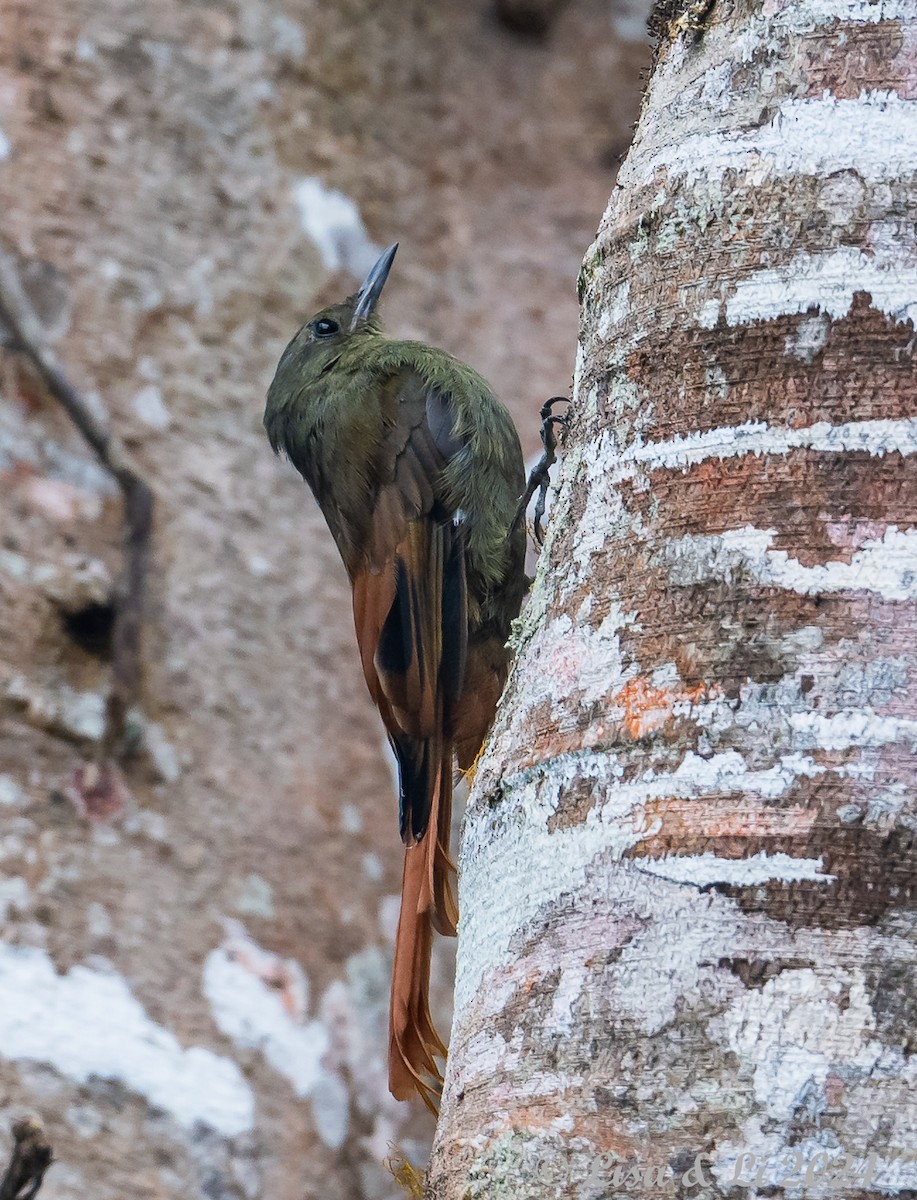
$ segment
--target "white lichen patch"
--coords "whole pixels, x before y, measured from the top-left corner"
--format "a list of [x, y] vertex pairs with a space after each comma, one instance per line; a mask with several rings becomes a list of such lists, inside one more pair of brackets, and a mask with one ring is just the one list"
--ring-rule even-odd
[[268, 920], [274, 919], [275, 914], [275, 907], [272, 887], [265, 879], [256, 873], [250, 873], [241, 883], [237, 891], [234, 907], [238, 912]]
[[[550, 776], [535, 767], [503, 780], [504, 795], [497, 810], [471, 811], [462, 852], [461, 892], [462, 930], [459, 948], [460, 968], [456, 1007], [470, 1000], [483, 974], [511, 961], [509, 950], [514, 932], [582, 879], [590, 861], [599, 855], [619, 860], [631, 847], [654, 836], [664, 826], [661, 818], [646, 811], [653, 801], [728, 793], [771, 800], [785, 793], [797, 779], [818, 776], [826, 770], [801, 753], [785, 755], [772, 768], [752, 770], [738, 752], [731, 750], [705, 757], [689, 752], [672, 772], [645, 771], [634, 782], [621, 782], [622, 760], [614, 754], [582, 752], [552, 759]], [[594, 804], [578, 824], [553, 831], [548, 828], [565, 795], [584, 784], [594, 792]], [[788, 829], [803, 830], [807, 824], [794, 809], [783, 815]], [[815, 868], [803, 858], [796, 877], [810, 878]], [[782, 856], [773, 856], [772, 878], [780, 868], [791, 870]], [[756, 813], [749, 809], [742, 818], [751, 830], [755, 827]], [[741, 860], [731, 867], [724, 861], [719, 870], [742, 872]], [[526, 887], [512, 888], [512, 879], [526, 878]], [[650, 872], [652, 860], [640, 859], [643, 869]], [[501, 880], [499, 895], [493, 892], [493, 880]], [[523, 844], [518, 835], [522, 826], [527, 830]], [[754, 861], [748, 872], [764, 869]], [[666, 859], [667, 866], [679, 860]]]
[[848, 591], [867, 591], [889, 601], [917, 600], [917, 531], [889, 527], [881, 539], [867, 539], [848, 562], [834, 561], [807, 567], [786, 552], [771, 548], [777, 531], [745, 527], [713, 535], [691, 535], [668, 541], [659, 553], [672, 584], [679, 587], [692, 586], [713, 580], [728, 583], [750, 581], [763, 587], [784, 589], [803, 595], [817, 595]]
[[546, 623], [529, 644], [524, 672], [530, 686], [526, 688], [526, 700], [515, 719], [523, 719], [528, 711], [546, 701], [555, 704], [560, 700], [576, 696], [577, 702], [585, 704], [611, 694], [625, 683], [635, 669], [626, 670], [621, 655], [619, 632], [634, 623], [632, 619], [613, 606], [611, 611], [595, 629], [588, 624], [586, 614], [581, 610], [575, 619], [562, 615]]
[[800, 748], [830, 751], [861, 747], [875, 747], [900, 742], [909, 743], [912, 749], [917, 748], [917, 720], [879, 714], [869, 707], [857, 709], [846, 709], [830, 715], [811, 711], [799, 711], [788, 714], [788, 723], [793, 732], [794, 741]]
[[[575, 487], [583, 499], [584, 511], [578, 520], [572, 549], [566, 567], [562, 595], [571, 595], [588, 575], [593, 555], [601, 553], [610, 537], [614, 535], [625, 515], [624, 507], [618, 492], [609, 486], [613, 475], [617, 458], [617, 452], [612, 432], [605, 430], [592, 446], [588, 457], [581, 460], [577, 477], [564, 479], [564, 490]], [[634, 535], [640, 524], [636, 517], [628, 517], [628, 528]]]
[[783, 971], [761, 988], [746, 990], [721, 1017], [709, 1022], [708, 1031], [743, 1060], [754, 1065], [754, 1092], [762, 1110], [777, 1119], [788, 1120], [801, 1102], [805, 1089], [812, 1083], [823, 1089], [829, 1072], [835, 1067], [847, 1074], [865, 1075], [877, 1068], [885, 1049], [881, 1042], [869, 1036], [875, 1022], [864, 980], [858, 972], [823, 972], [807, 968]]
[[306, 995], [305, 978], [299, 966], [290, 960], [281, 960], [256, 945], [235, 922], [226, 922], [230, 933], [225, 945], [210, 952], [204, 964], [203, 989], [218, 1028], [240, 1047], [259, 1050], [271, 1067], [289, 1082], [298, 1098], [310, 1098], [317, 1132], [324, 1142], [337, 1150], [347, 1134], [347, 1098], [341, 1099], [343, 1085], [336, 1075], [326, 1070], [322, 1062], [330, 1047], [330, 1033], [322, 1020], [305, 1020]]
[[803, 754], [784, 755], [772, 768], [752, 770], [737, 750], [727, 750], [705, 757], [689, 750], [674, 771], [660, 772], [651, 769], [643, 773], [636, 782], [618, 785], [617, 791], [627, 793], [632, 803], [669, 798], [694, 798], [705, 794], [739, 792], [772, 800], [784, 794], [797, 779], [815, 777], [825, 770]]
[[[690, 707], [689, 715], [697, 730], [717, 744], [752, 740], [759, 756], [766, 745], [771, 753], [780, 755], [773, 767], [753, 771], [743, 778], [744, 759], [735, 751], [723, 751], [704, 762], [722, 761], [724, 778], [729, 772], [747, 788], [754, 785], [759, 794], [775, 797], [788, 789], [793, 780], [827, 772], [869, 780], [875, 768], [869, 758], [849, 757], [842, 765], [818, 763], [811, 755], [842, 750], [871, 749], [897, 743], [913, 747], [917, 744], [917, 720], [877, 712], [901, 689], [902, 667], [895, 659], [880, 659], [866, 667], [838, 666], [838, 656], [846, 652], [842, 643], [823, 663], [830, 666], [830, 675], [819, 671], [820, 659], [797, 645], [787, 652], [803, 654], [796, 667], [776, 683], [749, 681], [740, 686], [738, 699], [715, 695]], [[823, 681], [810, 690], [803, 689], [803, 679], [814, 672], [824, 675]], [[860, 699], [857, 706], [849, 705], [851, 695]]]
[[905, 1138], [897, 1146], [892, 1148], [890, 1152], [875, 1156], [874, 1175], [879, 1191], [897, 1193], [917, 1190], [917, 1150]]
[[5, 877], [0, 875], [0, 921], [6, 921], [11, 909], [22, 911], [26, 910], [29, 900], [29, 889], [25, 879], [19, 876]]
[[172, 422], [172, 416], [163, 398], [161, 389], [154, 382], [146, 385], [137, 392], [133, 399], [133, 409], [140, 421], [155, 431], [163, 431], [169, 428]]
[[59, 975], [47, 953], [33, 947], [0, 945], [0, 1055], [12, 1061], [30, 1061], [46, 1064], [69, 1079], [84, 1085], [93, 1078], [116, 1080], [188, 1129], [200, 1122], [228, 1137], [248, 1131], [253, 1125], [255, 1100], [237, 1064], [202, 1047], [183, 1048], [173, 1033], [152, 1021], [119, 975], [77, 965], [64, 975]]
[[802, 880], [811, 880], [830, 883], [836, 878], [824, 872], [822, 859], [798, 858], [782, 853], [769, 854], [762, 852], [747, 858], [727, 859], [708, 852], [698, 855], [676, 856], [670, 855], [660, 859], [642, 858], [632, 860], [639, 871], [678, 882], [698, 887], [719, 883], [741, 886], [752, 886], [774, 881], [788, 882]]
[[105, 696], [100, 692], [78, 691], [66, 685], [61, 685], [54, 690], [40, 691], [25, 676], [14, 676], [3, 685], [4, 697], [15, 707], [21, 709], [30, 724], [75, 740], [99, 741], [103, 736], [105, 724]]
[[836, 319], [847, 315], [857, 292], [869, 292], [872, 307], [897, 321], [917, 320], [917, 266], [904, 260], [899, 248], [889, 255], [867, 255], [855, 247], [843, 246], [833, 250], [814, 253], [800, 251], [785, 265], [757, 270], [735, 281], [733, 294], [725, 301], [725, 322], [733, 326], [816, 310]]
[[737, 130], [732, 127], [711, 132], [696, 110], [692, 121], [685, 121], [682, 136], [667, 138], [664, 147], [654, 142], [651, 154], [629, 156], [621, 173], [621, 181], [633, 186], [649, 184], [659, 169], [665, 169], [671, 182], [680, 179], [688, 186], [722, 177], [728, 170], [737, 173], [739, 187], [764, 185], [770, 180], [802, 175], [823, 178], [841, 171], [854, 171], [866, 182], [875, 183], [898, 179], [917, 172], [917, 104], [888, 91], [871, 91], [852, 99], [837, 99], [828, 93], [816, 98], [791, 97], [783, 102], [766, 126]]
[[18, 782], [9, 774], [0, 774], [0, 807], [23, 807], [28, 803], [28, 798], [25, 792]]
[[560, 980], [555, 990], [550, 1011], [545, 1023], [546, 1031], [553, 1034], [570, 1034], [575, 1028], [576, 1015], [573, 1009], [581, 997], [588, 980], [589, 973], [586, 965], [576, 965], [562, 969]]
[[322, 1076], [321, 1059], [328, 1046], [327, 1032], [319, 1022], [298, 1022], [289, 1012], [275, 990], [220, 948], [209, 953], [204, 966], [203, 989], [218, 1028], [240, 1046], [260, 1049], [271, 1066], [289, 1081], [298, 1096], [305, 1097], [313, 1091]]
[[808, 449], [826, 453], [861, 451], [873, 456], [897, 453], [908, 455], [917, 452], [917, 419], [892, 419], [888, 418], [832, 424], [824, 421], [796, 428], [780, 427], [757, 421], [692, 433], [657, 442], [635, 441], [617, 455], [608, 482], [615, 483], [632, 478], [641, 470], [686, 469], [710, 459], [727, 459], [744, 455], [787, 454], [797, 449]]
[[[747, 14], [741, 23], [714, 21], [704, 32], [704, 55], [698, 64], [694, 37], [690, 35], [672, 46], [669, 72], [656, 72], [650, 84], [656, 110], [665, 112], [667, 136], [673, 134], [672, 123], [677, 121], [691, 127], [710, 126], [710, 114], [731, 112], [731, 124], [757, 125], [761, 106], [755, 106], [755, 97], [773, 87], [771, 64], [791, 55], [793, 47], [804, 46], [817, 27], [835, 21], [854, 26], [896, 20], [913, 15], [906, 0], [804, 0], [780, 0]], [[740, 74], [738, 87], [733, 81], [737, 65], [765, 65], [758, 87], [750, 87], [747, 71]], [[653, 132], [643, 127], [637, 132], [650, 141]]]
[[[640, 812], [634, 812], [635, 794], [620, 792], [609, 778], [607, 755], [586, 756], [554, 763], [551, 779], [533, 777], [514, 785], [495, 813], [476, 813], [474, 822], [469, 821], [463, 846], [460, 885], [461, 932], [455, 1002], [457, 1011], [471, 1001], [483, 978], [513, 958], [510, 945], [514, 935], [543, 909], [582, 883], [589, 862], [601, 853], [620, 858], [626, 850], [655, 831]], [[556, 811], [560, 798], [577, 780], [590, 779], [597, 792], [596, 805], [577, 825], [551, 832], [547, 824]], [[526, 838], [518, 836], [524, 826]]]
[[[881, 0], [877, 3], [872, 0], [775, 0], [773, 4], [768, 6], [769, 22], [775, 28], [786, 28], [794, 32], [803, 33], [812, 28], [814, 24], [829, 24], [833, 21], [870, 24], [899, 20], [913, 15], [911, 0]], [[753, 18], [747, 25], [753, 27], [759, 23]]]
[[606, 301], [599, 319], [597, 329], [599, 337], [603, 339], [608, 337], [614, 327], [621, 324], [627, 316], [630, 285], [626, 280], [613, 288]]
[[785, 352], [789, 355], [810, 364], [826, 345], [831, 326], [829, 318], [825, 314], [820, 313], [801, 322], [793, 336], [786, 338]]
[[370, 946], [346, 959], [345, 978], [332, 981], [321, 998], [318, 1015], [329, 1032], [331, 1044], [326, 1060], [326, 1083], [317, 1088], [311, 1099], [320, 1136], [330, 1147], [336, 1138], [342, 1146], [351, 1130], [351, 1114], [355, 1110], [361, 1114], [361, 1137], [369, 1154], [381, 1163], [387, 1159], [394, 1143], [408, 1150], [412, 1123], [416, 1118], [413, 1108], [394, 1099], [388, 1090], [387, 1041], [391, 959], [379, 946]]
[[294, 184], [293, 193], [302, 229], [316, 246], [326, 269], [330, 271], [345, 270], [358, 277], [366, 274], [382, 250], [370, 240], [355, 202], [341, 192], [328, 188], [318, 178], [301, 178]]

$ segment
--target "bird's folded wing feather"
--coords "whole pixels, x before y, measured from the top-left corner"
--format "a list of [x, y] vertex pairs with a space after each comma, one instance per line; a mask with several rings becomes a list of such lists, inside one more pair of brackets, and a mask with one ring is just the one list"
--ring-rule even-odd
[[[396, 748], [405, 739], [428, 744], [417, 748], [416, 769], [424, 773], [439, 770], [446, 708], [453, 704], [461, 689], [467, 646], [467, 596], [464, 535], [445, 485], [443, 470], [462, 445], [453, 432], [451, 397], [426, 383], [413, 369], [393, 374], [383, 391], [383, 433], [377, 460], [379, 487], [369, 520], [362, 562], [352, 574], [356, 631], [366, 681]], [[429, 812], [402, 812], [402, 836], [420, 838], [426, 828]], [[405, 788], [403, 794], [422, 796], [429, 788]]]

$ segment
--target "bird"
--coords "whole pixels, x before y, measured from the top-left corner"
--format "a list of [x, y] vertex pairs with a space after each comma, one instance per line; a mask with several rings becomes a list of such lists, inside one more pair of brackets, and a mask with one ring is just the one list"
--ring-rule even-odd
[[433, 932], [454, 937], [458, 920], [450, 846], [454, 769], [467, 772], [475, 762], [494, 717], [509, 669], [508, 637], [528, 584], [524, 569], [526, 531], [518, 515], [526, 479], [519, 437], [510, 414], [479, 373], [444, 351], [421, 342], [389, 338], [382, 329], [377, 306], [399, 245], [384, 250], [355, 294], [318, 312], [300, 328], [283, 352], [267, 394], [263, 424], [274, 452], [284, 453], [311, 488], [342, 559], [352, 590], [354, 624], [363, 674], [397, 760], [399, 779], [399, 827], [404, 849], [401, 907], [395, 942], [390, 1003], [388, 1074], [390, 1092], [402, 1101], [417, 1093], [434, 1112], [442, 1080], [437, 1060], [447, 1055], [429, 1012], [429, 975]]

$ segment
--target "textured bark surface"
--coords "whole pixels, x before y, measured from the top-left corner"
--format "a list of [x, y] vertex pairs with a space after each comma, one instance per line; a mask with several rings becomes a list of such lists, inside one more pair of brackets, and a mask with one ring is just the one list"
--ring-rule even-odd
[[917, 1187], [914, 1026], [917, 973], [915, 748], [917, 740], [917, 392], [914, 357], [917, 304], [917, 13], [913, 5], [852, 0], [717, 4], [703, 29], [664, 41], [632, 148], [581, 276], [583, 315], [571, 439], [536, 586], [517, 633], [518, 660], [467, 813], [461, 864], [461, 924], [455, 1017], [445, 1103], [434, 1154], [433, 1193], [440, 1198], [715, 1194], [752, 1187], [810, 1194], [907, 1192]]
[[[350, 291], [380, 245], [402, 240], [383, 315], [393, 332], [424, 338], [476, 365], [512, 407], [529, 452], [538, 445], [537, 406], [570, 379], [577, 317], [574, 281], [637, 111], [637, 77], [648, 47], [621, 39], [603, 0], [580, 0], [562, 11], [545, 43], [526, 42], [499, 29], [488, 3], [417, 0], [0, 0], [0, 223], [57, 354], [84, 395], [99, 394], [157, 496], [142, 719], [134, 720], [139, 752], [126, 771], [127, 797], [87, 795], [76, 774], [99, 746], [110, 679], [110, 595], [120, 564], [120, 501], [77, 433], [12, 354], [0, 356], [0, 1148], [16, 1116], [40, 1112], [56, 1154], [41, 1199], [355, 1200], [401, 1194], [382, 1163], [393, 1141], [422, 1166], [433, 1129], [428, 1115], [387, 1096], [385, 1066], [389, 968], [402, 868], [394, 785], [379, 722], [360, 675], [345, 575], [323, 521], [296, 472], [272, 457], [260, 424], [266, 388], [284, 344], [309, 311]], [[451, 943], [442, 940], [434, 975], [437, 1021], [448, 1029]]]

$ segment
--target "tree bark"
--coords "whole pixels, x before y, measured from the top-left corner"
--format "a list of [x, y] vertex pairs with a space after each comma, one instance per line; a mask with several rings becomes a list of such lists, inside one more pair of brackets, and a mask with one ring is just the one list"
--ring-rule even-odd
[[461, 924], [455, 1017], [443, 1109], [428, 1185], [436, 1198], [713, 1195], [739, 1189], [884, 1194], [916, 1188], [917, 1058], [913, 1055], [917, 975], [915, 747], [917, 743], [917, 421], [913, 319], [917, 312], [917, 9], [893, 0], [778, 0], [672, 14], [633, 145], [581, 276], [582, 328], [562, 482], [532, 595], [516, 637], [516, 663], [468, 809], [461, 860]]

